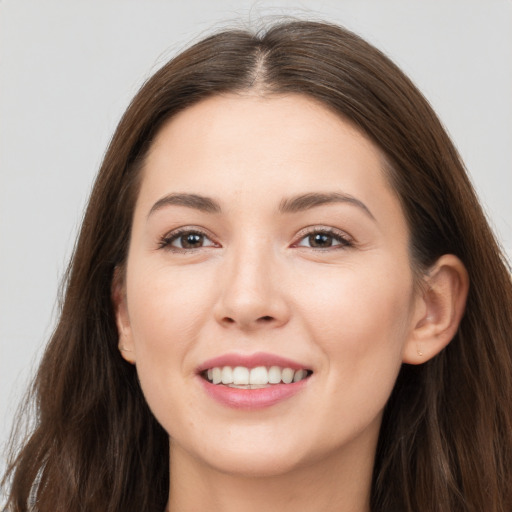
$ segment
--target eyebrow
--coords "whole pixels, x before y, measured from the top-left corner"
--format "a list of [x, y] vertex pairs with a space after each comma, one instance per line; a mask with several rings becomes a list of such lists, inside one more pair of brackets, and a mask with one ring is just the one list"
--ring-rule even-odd
[[182, 206], [199, 210], [208, 213], [220, 213], [221, 211], [220, 205], [214, 200], [208, 197], [195, 194], [181, 193], [172, 193], [161, 198], [154, 204], [148, 214], [148, 217], [155, 212], [167, 206], [173, 205]]
[[[348, 194], [334, 192], [332, 193], [308, 193], [299, 195], [284, 199], [280, 202], [278, 211], [283, 214], [303, 211], [327, 204], [340, 203], [350, 204], [359, 208], [368, 216], [375, 221], [375, 218], [367, 206], [360, 200]], [[148, 217], [156, 211], [170, 205], [183, 206], [204, 212], [216, 214], [221, 213], [221, 208], [219, 203], [213, 199], [202, 195], [185, 193], [171, 193], [158, 200], [152, 207], [148, 215]]]
[[375, 221], [375, 218], [367, 206], [360, 200], [348, 194], [335, 193], [309, 193], [296, 196], [282, 200], [279, 206], [279, 213], [295, 213], [301, 211], [328, 204], [337, 203], [346, 203], [358, 207], [368, 216]]

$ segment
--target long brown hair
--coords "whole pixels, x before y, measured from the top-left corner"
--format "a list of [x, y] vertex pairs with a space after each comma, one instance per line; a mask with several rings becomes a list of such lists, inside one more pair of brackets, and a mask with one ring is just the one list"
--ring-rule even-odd
[[290, 21], [256, 34], [239, 30], [225, 31], [202, 40], [166, 64], [143, 86], [127, 110], [114, 135], [96, 181], [69, 269], [60, 320], [46, 350], [32, 389], [37, 412], [35, 428], [11, 462], [4, 484], [11, 486], [7, 510], [25, 511], [30, 493], [35, 495], [37, 511], [163, 511], [168, 495], [168, 436], [149, 411], [139, 386], [135, 369], [121, 358], [117, 348], [118, 338], [111, 300], [112, 273], [126, 258], [141, 167], [150, 144], [164, 121], [189, 106], [215, 94], [258, 88], [261, 95], [300, 93], [313, 97], [356, 125], [384, 151], [388, 160], [387, 172], [401, 202], [411, 233], [411, 258], [417, 269], [425, 269], [446, 252], [457, 255], [467, 268], [471, 282], [466, 311], [455, 337], [445, 350], [423, 366], [404, 365], [385, 410], [374, 468], [371, 502], [373, 512], [508, 512], [512, 511], [512, 286], [508, 269], [454, 147], [428, 103], [404, 74], [383, 54], [351, 32], [327, 23]]

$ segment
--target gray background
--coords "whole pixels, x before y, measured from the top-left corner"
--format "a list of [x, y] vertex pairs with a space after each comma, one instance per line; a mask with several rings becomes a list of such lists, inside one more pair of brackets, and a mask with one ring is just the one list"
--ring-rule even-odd
[[0, 445], [5, 442], [14, 411], [54, 324], [58, 286], [72, 248], [87, 196], [107, 143], [125, 107], [144, 79], [182, 48], [214, 28], [233, 25], [229, 20], [253, 24], [262, 17], [289, 14], [336, 21], [358, 32], [387, 53], [410, 75], [436, 109], [464, 158], [478, 192], [509, 258], [512, 254], [512, 151], [512, 1], [487, 0], [424, 2], [417, 0], [300, 1], [237, 1], [73, 0], [4, 0], [0, 2]]

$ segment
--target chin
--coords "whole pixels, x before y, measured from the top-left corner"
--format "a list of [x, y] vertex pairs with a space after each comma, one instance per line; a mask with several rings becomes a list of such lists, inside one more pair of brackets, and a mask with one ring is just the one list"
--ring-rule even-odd
[[269, 438], [247, 435], [237, 439], [233, 439], [234, 432], [224, 432], [223, 435], [216, 436], [208, 443], [203, 442], [195, 443], [191, 446], [184, 445], [180, 447], [174, 444], [174, 451], [171, 447], [171, 459], [176, 456], [174, 462], [178, 464], [180, 460], [195, 460], [194, 464], [199, 471], [201, 466], [223, 474], [251, 478], [258, 478], [273, 477], [286, 474], [305, 464], [310, 457], [305, 448], [305, 443], [300, 443], [298, 439], [292, 440], [288, 437], [274, 436]]
[[219, 459], [215, 460], [213, 464], [209, 461], [212, 468], [221, 473], [233, 475], [240, 477], [253, 478], [259, 478], [274, 477], [289, 473], [296, 469], [301, 465], [299, 460], [293, 460], [288, 456], [271, 455], [266, 451], [256, 455], [244, 453], [233, 453]]

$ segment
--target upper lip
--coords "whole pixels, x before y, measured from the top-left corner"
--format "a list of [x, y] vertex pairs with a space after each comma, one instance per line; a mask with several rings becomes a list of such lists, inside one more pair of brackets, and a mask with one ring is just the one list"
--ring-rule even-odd
[[295, 370], [306, 369], [312, 369], [306, 365], [288, 358], [268, 353], [259, 352], [252, 354], [244, 354], [228, 353], [205, 361], [198, 367], [197, 372], [201, 373], [211, 368], [229, 366], [233, 367], [240, 366], [250, 368], [261, 366], [269, 367], [274, 366], [278, 366], [284, 368], [290, 368]]

